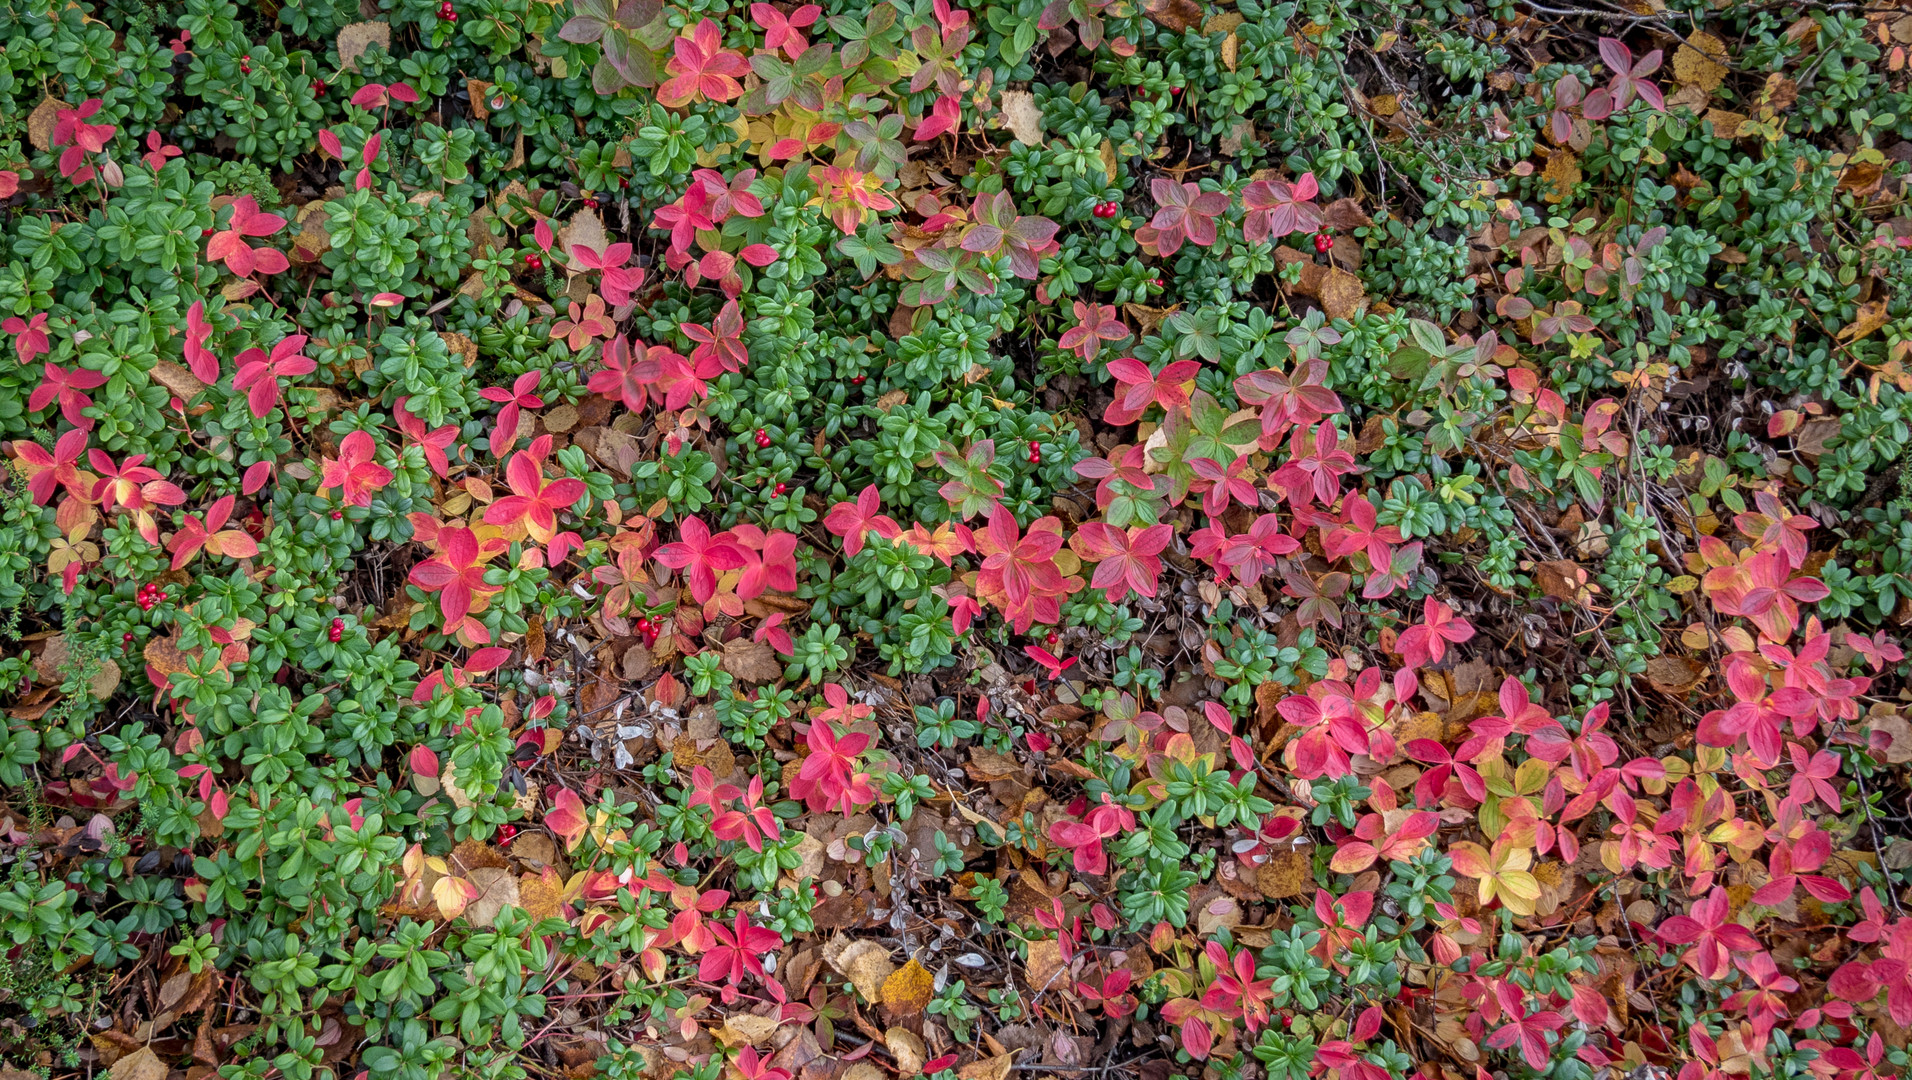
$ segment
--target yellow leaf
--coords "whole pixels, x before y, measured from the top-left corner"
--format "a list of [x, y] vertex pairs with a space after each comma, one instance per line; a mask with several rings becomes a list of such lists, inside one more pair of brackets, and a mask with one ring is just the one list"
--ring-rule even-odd
[[470, 902], [478, 897], [479, 891], [476, 885], [465, 879], [452, 876], [439, 878], [432, 890], [434, 902], [443, 918], [449, 920], [461, 914]]
[[880, 992], [882, 1002], [893, 1017], [899, 1018], [917, 1015], [925, 1010], [933, 991], [933, 976], [916, 959], [911, 959], [908, 963], [890, 975], [883, 981]]

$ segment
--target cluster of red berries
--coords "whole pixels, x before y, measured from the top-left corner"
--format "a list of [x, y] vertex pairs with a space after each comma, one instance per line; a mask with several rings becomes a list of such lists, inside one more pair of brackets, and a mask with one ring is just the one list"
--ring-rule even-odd
[[771, 437], [767, 433], [766, 429], [760, 428], [756, 430], [754, 438], [756, 444], [759, 449], [766, 449], [770, 447], [772, 443]]
[[1319, 253], [1325, 254], [1333, 248], [1334, 244], [1333, 236], [1324, 231], [1315, 235], [1313, 239], [1315, 250]]
[[326, 93], [327, 85], [323, 79], [315, 79], [312, 84], [312, 90], [315, 96], [322, 96]]
[[249, 55], [241, 56], [239, 67], [242, 74], [251, 74], [251, 59]]
[[1119, 202], [1109, 201], [1096, 204], [1092, 210], [1092, 215], [1097, 218], [1111, 219], [1119, 215], [1120, 209]]
[[1040, 443], [1034, 439], [1029, 442], [1029, 454], [1028, 459], [1031, 464], [1041, 464], [1041, 452]]
[[600, 201], [596, 198], [587, 196], [582, 199], [583, 206], [588, 209], [596, 210], [600, 208]]
[[440, 20], [456, 23], [458, 16], [452, 0], [442, 0], [438, 12]]
[[525, 262], [527, 269], [536, 271], [544, 269], [544, 264], [541, 256], [536, 253], [531, 253], [526, 255]]
[[503, 824], [498, 827], [497, 838], [499, 845], [508, 844], [516, 837], [518, 830], [514, 825], [508, 824]]
[[643, 639], [644, 643], [647, 648], [654, 646], [660, 629], [648, 616], [640, 616], [636, 621], [635, 625]]
[[780, 482], [774, 485], [772, 493], [773, 497], [780, 497], [787, 493], [787, 484]]
[[866, 381], [867, 376], [858, 374], [850, 379], [850, 383], [854, 386], [860, 386]]
[[331, 622], [328, 632], [328, 640], [333, 643], [341, 643], [346, 626], [342, 617], [335, 617]]
[[144, 611], [150, 612], [158, 604], [164, 602], [168, 599], [168, 595], [158, 583], [148, 583], [141, 586], [136, 597], [136, 604]]
[[1153, 288], [1159, 289], [1164, 286], [1164, 280], [1158, 277], [1151, 279], [1150, 284]]

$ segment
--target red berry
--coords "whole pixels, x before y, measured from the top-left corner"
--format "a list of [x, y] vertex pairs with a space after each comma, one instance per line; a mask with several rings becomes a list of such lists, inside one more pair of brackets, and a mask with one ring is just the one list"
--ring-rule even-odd
[[585, 207], [591, 209], [598, 209], [600, 204], [597, 199], [591, 197], [587, 197], [582, 200]]
[[773, 490], [773, 497], [781, 497], [787, 492], [787, 485], [781, 482], [776, 484]]
[[123, 636], [123, 643], [130, 643], [134, 640], [135, 636], [132, 632], [126, 632]]
[[1156, 288], [1162, 288], [1164, 284], [1163, 280], [1160, 277], [1151, 279], [1151, 285]]
[[1333, 248], [1334, 242], [1332, 236], [1325, 232], [1314, 235], [1314, 245], [1316, 252], [1324, 254]]
[[331, 513], [331, 519], [337, 521], [343, 519], [344, 515], [342, 510], [336, 510]]
[[527, 255], [525, 260], [527, 268], [533, 270], [539, 270], [543, 268], [543, 262], [540, 256], [534, 253]]
[[509, 843], [516, 835], [518, 830], [512, 824], [504, 824], [499, 827], [498, 834], [498, 839], [500, 843]]
[[1060, 640], [1060, 634], [1052, 630], [1045, 637], [1045, 644], [1052, 647], [1058, 644]]
[[852, 377], [850, 381], [852, 385], [860, 386], [866, 381], [867, 376], [861, 375], [857, 375]]
[[322, 80], [314, 80], [312, 87], [315, 96], [325, 94], [328, 85]]

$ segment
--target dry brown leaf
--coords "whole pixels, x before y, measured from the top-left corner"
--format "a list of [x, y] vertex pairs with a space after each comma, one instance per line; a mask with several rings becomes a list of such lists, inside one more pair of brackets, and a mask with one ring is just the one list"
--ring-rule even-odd
[[1058, 987], [1057, 981], [1065, 966], [1058, 943], [1051, 938], [1029, 943], [1026, 965], [1027, 984], [1033, 991], [1038, 992]]
[[1784, 112], [1791, 108], [1796, 102], [1798, 95], [1798, 83], [1780, 72], [1772, 72], [1767, 78], [1758, 99], [1759, 104], [1776, 112]]
[[1372, 224], [1372, 218], [1362, 210], [1357, 199], [1350, 197], [1343, 197], [1332, 202], [1322, 209], [1322, 223], [1327, 229], [1337, 232], [1350, 232], [1357, 228], [1364, 227]]
[[1175, 33], [1182, 33], [1194, 26], [1202, 19], [1203, 6], [1195, 0], [1144, 0], [1143, 9], [1150, 19]]
[[1748, 120], [1746, 114], [1715, 108], [1707, 111], [1701, 118], [1702, 122], [1711, 125], [1714, 136], [1719, 138], [1732, 139], [1739, 137], [1742, 127]]
[[1563, 602], [1584, 605], [1592, 600], [1594, 587], [1589, 584], [1590, 575], [1585, 568], [1570, 560], [1556, 560], [1539, 563], [1535, 568], [1535, 579], [1545, 594]]
[[170, 361], [162, 360], [156, 362], [150, 373], [154, 379], [184, 401], [189, 401], [208, 387], [187, 369]]
[[1367, 296], [1359, 277], [1337, 267], [1326, 267], [1317, 290], [1317, 296], [1326, 314], [1332, 319], [1354, 319], [1367, 304]]
[[449, 350], [462, 356], [464, 366], [468, 368], [475, 364], [478, 356], [478, 346], [470, 337], [455, 331], [438, 331], [439, 335]]
[[1705, 668], [1700, 664], [1686, 657], [1663, 654], [1648, 661], [1646, 672], [1649, 683], [1657, 690], [1670, 696], [1682, 696], [1692, 690], [1704, 676]]
[[1001, 97], [1001, 111], [1004, 125], [1018, 142], [1034, 147], [1041, 147], [1044, 143], [1042, 132], [1042, 113], [1035, 103], [1033, 92], [1028, 91], [1005, 91]]
[[723, 670], [742, 682], [756, 684], [773, 682], [782, 676], [783, 668], [771, 646], [767, 643], [752, 641], [746, 638], [737, 638], [725, 643], [721, 664]]
[[600, 254], [608, 247], [611, 241], [597, 210], [586, 208], [577, 212], [557, 233], [557, 248], [565, 254], [570, 270], [581, 273], [585, 268], [572, 254], [574, 247], [581, 244]]
[[962, 1067], [958, 1072], [959, 1080], [1005, 1080], [1014, 1064], [1014, 1050], [994, 1057], [978, 1060]]
[[465, 908], [465, 916], [474, 926], [485, 927], [494, 926], [503, 908], [522, 906], [519, 880], [507, 870], [495, 867], [481, 867], [470, 872], [467, 876], [480, 889], [480, 895]]
[[1557, 204], [1566, 200], [1571, 194], [1574, 187], [1581, 182], [1583, 175], [1578, 158], [1572, 151], [1562, 148], [1551, 152], [1541, 175], [1550, 187], [1543, 195], [1545, 201]]
[[884, 1033], [884, 1042], [896, 1062], [899, 1075], [906, 1078], [918, 1075], [923, 1071], [923, 1066], [928, 1059], [927, 1047], [922, 1038], [904, 1027], [893, 1026]]
[[116, 1061], [109, 1070], [110, 1080], [166, 1080], [169, 1070], [150, 1047], [142, 1047], [136, 1051]]
[[866, 1001], [875, 1002], [880, 1000], [883, 986], [895, 969], [887, 949], [878, 942], [860, 938], [832, 955], [826, 950], [826, 958], [839, 973], [846, 977]]
[[1273, 852], [1266, 863], [1262, 864], [1257, 873], [1257, 885], [1268, 899], [1282, 899], [1302, 895], [1313, 881], [1312, 846], [1308, 847], [1279, 849]]
[[1728, 72], [1726, 46], [1719, 38], [1704, 32], [1695, 32], [1675, 52], [1673, 59], [1673, 74], [1676, 82], [1710, 93], [1719, 86]]
[[1883, 327], [1889, 319], [1886, 299], [1882, 298], [1870, 301], [1860, 305], [1853, 321], [1840, 329], [1836, 335], [1837, 340], [1847, 343], [1863, 339]]
[[489, 94], [492, 84], [486, 81], [467, 78], [466, 85], [470, 107], [475, 118], [487, 121], [491, 112], [488, 101]]
[[1904, 715], [1885, 703], [1878, 703], [1871, 707], [1865, 721], [1865, 731], [1882, 733], [1890, 739], [1889, 743], [1883, 752], [1884, 758], [1888, 763], [1897, 764], [1912, 761], [1912, 725], [1909, 725]]
[[527, 913], [534, 923], [547, 918], [559, 917], [562, 913], [562, 902], [564, 883], [555, 870], [546, 865], [540, 873], [527, 872], [518, 879], [518, 903]]
[[780, 1025], [774, 1018], [744, 1013], [728, 1017], [718, 1034], [728, 1043], [735, 1045], [741, 1044], [762, 1045], [775, 1033]]
[[293, 240], [293, 248], [290, 254], [292, 261], [301, 264], [309, 264], [319, 261], [331, 248], [330, 234], [328, 225], [329, 219], [323, 200], [315, 200], [300, 207], [295, 218], [300, 230]]
[[545, 431], [560, 434], [569, 432], [578, 425], [580, 414], [578, 408], [569, 404], [562, 404], [553, 408], [542, 416], [541, 422]]
[[63, 103], [50, 96], [45, 96], [29, 115], [27, 121], [27, 130], [29, 142], [35, 149], [45, 152], [52, 149], [52, 138], [57, 126], [57, 114]]
[[389, 51], [391, 43], [391, 28], [388, 23], [380, 21], [369, 21], [349, 24], [341, 28], [337, 34], [336, 45], [342, 67], [355, 70], [355, 62], [374, 42]]
[[892, 1018], [901, 1019], [917, 1015], [925, 1010], [933, 993], [933, 976], [913, 957], [909, 962], [886, 978], [880, 989], [881, 1001]]

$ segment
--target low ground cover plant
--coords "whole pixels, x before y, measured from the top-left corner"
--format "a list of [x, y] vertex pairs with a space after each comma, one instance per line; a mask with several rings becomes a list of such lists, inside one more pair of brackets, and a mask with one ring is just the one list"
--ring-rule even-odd
[[1871, 1078], [1903, 1071], [1912, 1021], [1912, 741], [1901, 636], [1912, 615], [1908, 434], [1912, 15], [1856, 5], [1550, 4], [1487, 0], [834, 0], [829, 4], [558, 0], [327, 0], [290, 4], [0, 1], [0, 803], [0, 1056], [7, 1077], [718, 1080], [1003, 1080], [1014, 1072], [1253, 1080]]

